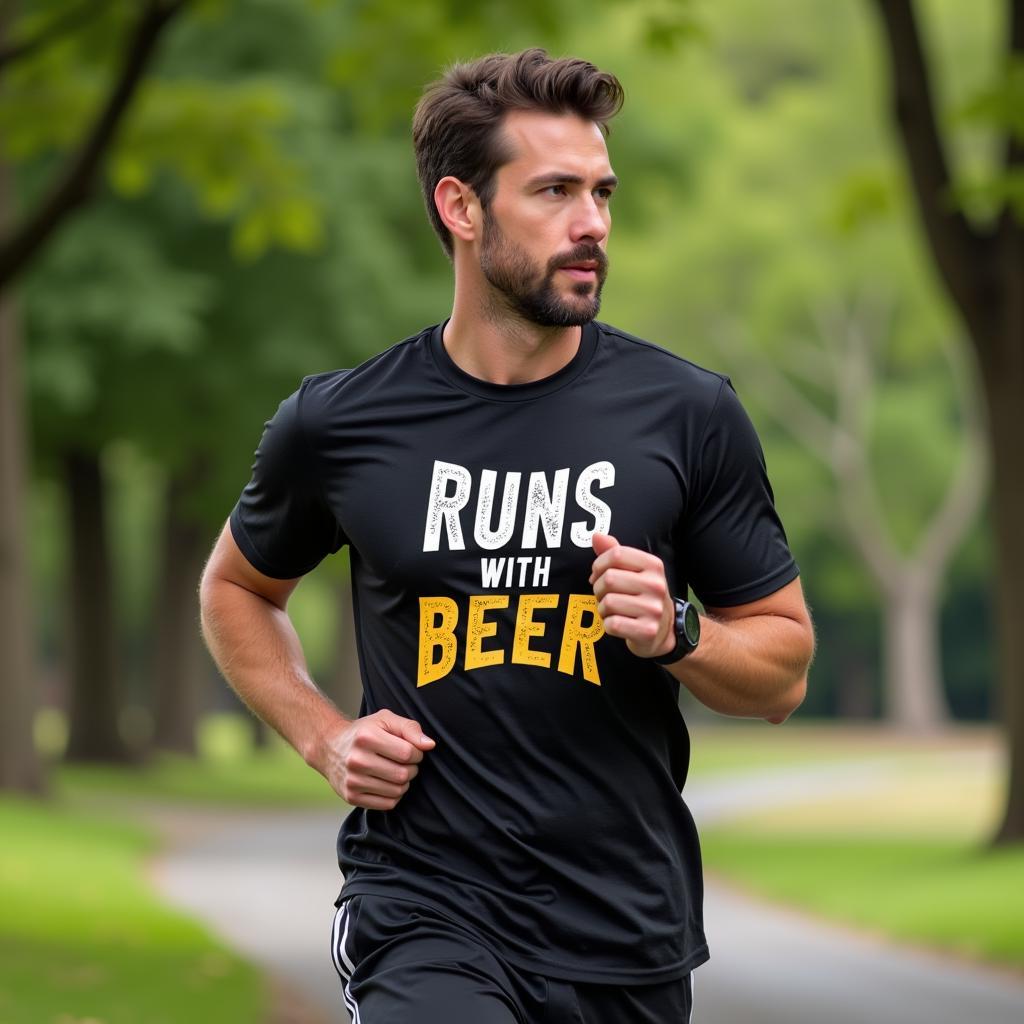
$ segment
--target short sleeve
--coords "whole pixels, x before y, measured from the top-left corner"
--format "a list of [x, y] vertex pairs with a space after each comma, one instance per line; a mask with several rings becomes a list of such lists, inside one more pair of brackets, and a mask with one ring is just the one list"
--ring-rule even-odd
[[747, 603], [772, 593], [800, 575], [777, 512], [760, 441], [728, 378], [724, 378], [697, 450], [690, 454], [694, 464], [693, 483], [677, 542], [677, 550], [683, 575], [701, 602], [708, 606], [731, 606]]
[[308, 573], [327, 555], [339, 550], [344, 540], [335, 517], [324, 500], [313, 457], [300, 418], [303, 387], [282, 402], [271, 420], [267, 422], [256, 453], [251, 477], [230, 515], [230, 527], [236, 543], [253, 566], [265, 575], [280, 579], [292, 579]]

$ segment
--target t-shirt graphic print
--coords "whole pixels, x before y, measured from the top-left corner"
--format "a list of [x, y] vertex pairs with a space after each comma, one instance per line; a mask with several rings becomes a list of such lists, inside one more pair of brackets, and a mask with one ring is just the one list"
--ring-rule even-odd
[[365, 715], [384, 708], [417, 721], [435, 741], [410, 789], [391, 812], [354, 808], [342, 824], [337, 846], [346, 895], [369, 893], [429, 905], [525, 970], [576, 981], [643, 983], [678, 978], [706, 959], [699, 843], [683, 797], [690, 742], [677, 702], [678, 684], [664, 668], [632, 654], [621, 639], [605, 634], [590, 583], [594, 531], [660, 556], [673, 594], [692, 592], [708, 606], [738, 605], [770, 594], [799, 574], [777, 515], [759, 441], [727, 378], [605, 324], [584, 326], [576, 355], [554, 375], [524, 384], [501, 385], [471, 377], [449, 358], [439, 324], [350, 369], [309, 376], [266, 425], [250, 480], [231, 514], [232, 536], [256, 569], [279, 579], [299, 576], [348, 543]]

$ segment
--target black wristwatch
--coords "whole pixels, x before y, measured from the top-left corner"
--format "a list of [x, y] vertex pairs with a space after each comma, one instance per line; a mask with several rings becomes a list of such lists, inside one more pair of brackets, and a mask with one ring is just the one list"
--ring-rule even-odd
[[676, 596], [673, 600], [675, 609], [674, 626], [676, 641], [675, 647], [669, 653], [649, 659], [656, 663], [665, 665], [674, 663], [692, 652], [698, 645], [700, 634], [700, 623], [699, 614], [695, 605]]

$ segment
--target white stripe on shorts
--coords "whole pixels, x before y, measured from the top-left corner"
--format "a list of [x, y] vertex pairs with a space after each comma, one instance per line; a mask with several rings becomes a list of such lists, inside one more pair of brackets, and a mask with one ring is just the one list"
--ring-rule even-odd
[[349, 928], [348, 899], [337, 908], [332, 928], [332, 958], [343, 987], [343, 997], [350, 1014], [353, 1024], [361, 1024], [358, 1005], [351, 991], [351, 976], [354, 971], [354, 965], [345, 948]]

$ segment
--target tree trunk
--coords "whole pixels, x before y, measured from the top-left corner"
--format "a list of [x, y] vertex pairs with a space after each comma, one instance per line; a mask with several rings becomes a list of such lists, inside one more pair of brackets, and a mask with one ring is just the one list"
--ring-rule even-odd
[[[1009, 748], [1009, 769], [1006, 812], [995, 838], [996, 843], [1024, 842], [1024, 554], [1024, 461], [1020, 452], [1024, 431], [1024, 229], [1018, 199], [1007, 199], [994, 229], [974, 227], [962, 210], [950, 207], [948, 199], [951, 176], [933, 104], [929, 75], [911, 3], [875, 0], [890, 49], [895, 123], [902, 141], [923, 226], [939, 275], [962, 315], [982, 367], [988, 405], [992, 459], [999, 689]], [[1010, 115], [1003, 114], [1003, 161], [998, 173], [1019, 175], [1024, 167], [1024, 145]], [[1024, 4], [1017, 0], [1007, 6], [1006, 57], [1015, 61], [1024, 56]]]
[[337, 643], [332, 668], [329, 674], [328, 694], [342, 712], [351, 719], [359, 715], [363, 692], [358, 656], [352, 596], [352, 586], [350, 576], [346, 577], [338, 588], [339, 608]]
[[162, 564], [155, 609], [152, 681], [154, 701], [154, 743], [155, 748], [194, 756], [196, 752], [196, 729], [207, 689], [208, 673], [200, 630], [197, 586], [209, 544], [207, 532], [187, 511], [185, 505], [203, 471], [197, 462], [168, 481], [163, 529]]
[[873, 680], [876, 670], [874, 664], [868, 665], [862, 655], [858, 652], [847, 654], [839, 667], [836, 698], [836, 716], [844, 721], [869, 720], [874, 716], [876, 703], [873, 685]]
[[118, 728], [120, 707], [116, 651], [112, 568], [108, 544], [104, 484], [99, 457], [93, 453], [70, 451], [65, 454], [63, 462], [70, 520], [71, 684], [68, 745], [65, 756], [69, 761], [122, 762], [130, 758]]
[[[25, 506], [27, 499], [25, 455], [27, 450], [22, 403], [22, 379], [20, 363], [20, 338], [14, 299], [10, 291], [0, 294], [0, 789], [39, 794], [45, 790], [44, 772], [32, 739], [35, 704], [32, 598], [27, 553], [29, 547], [25, 521]], [[0, 163], [0, 224], [5, 219], [8, 180], [6, 167]]]
[[988, 391], [994, 476], [993, 505], [995, 544], [995, 579], [999, 693], [1001, 712], [1008, 740], [1008, 790], [1004, 816], [995, 837], [995, 843], [1024, 842], [1024, 453], [1021, 448], [1024, 436], [1024, 346], [1018, 338], [1016, 345], [1003, 346], [1010, 356], [989, 374]]
[[252, 744], [255, 751], [265, 751], [269, 748], [270, 736], [270, 732], [269, 728], [264, 721], [254, 714], [249, 711]]
[[[27, 494], [26, 454], [29, 449], [22, 400], [21, 339], [14, 297], [10, 289], [0, 293], [0, 789], [40, 794], [46, 788], [42, 765], [32, 739], [35, 704], [32, 598], [27, 554], [28, 539], [25, 521]], [[0, 159], [0, 236], [7, 233], [14, 221], [10, 167]], [[0, 6], [0, 43], [6, 42], [6, 29], [13, 17], [13, 5]]]
[[905, 730], [917, 733], [936, 732], [949, 723], [949, 710], [942, 683], [941, 655], [938, 632], [939, 620], [936, 583], [911, 573], [900, 573], [898, 585], [885, 595], [885, 614], [883, 618], [883, 638], [886, 717], [891, 723]]

